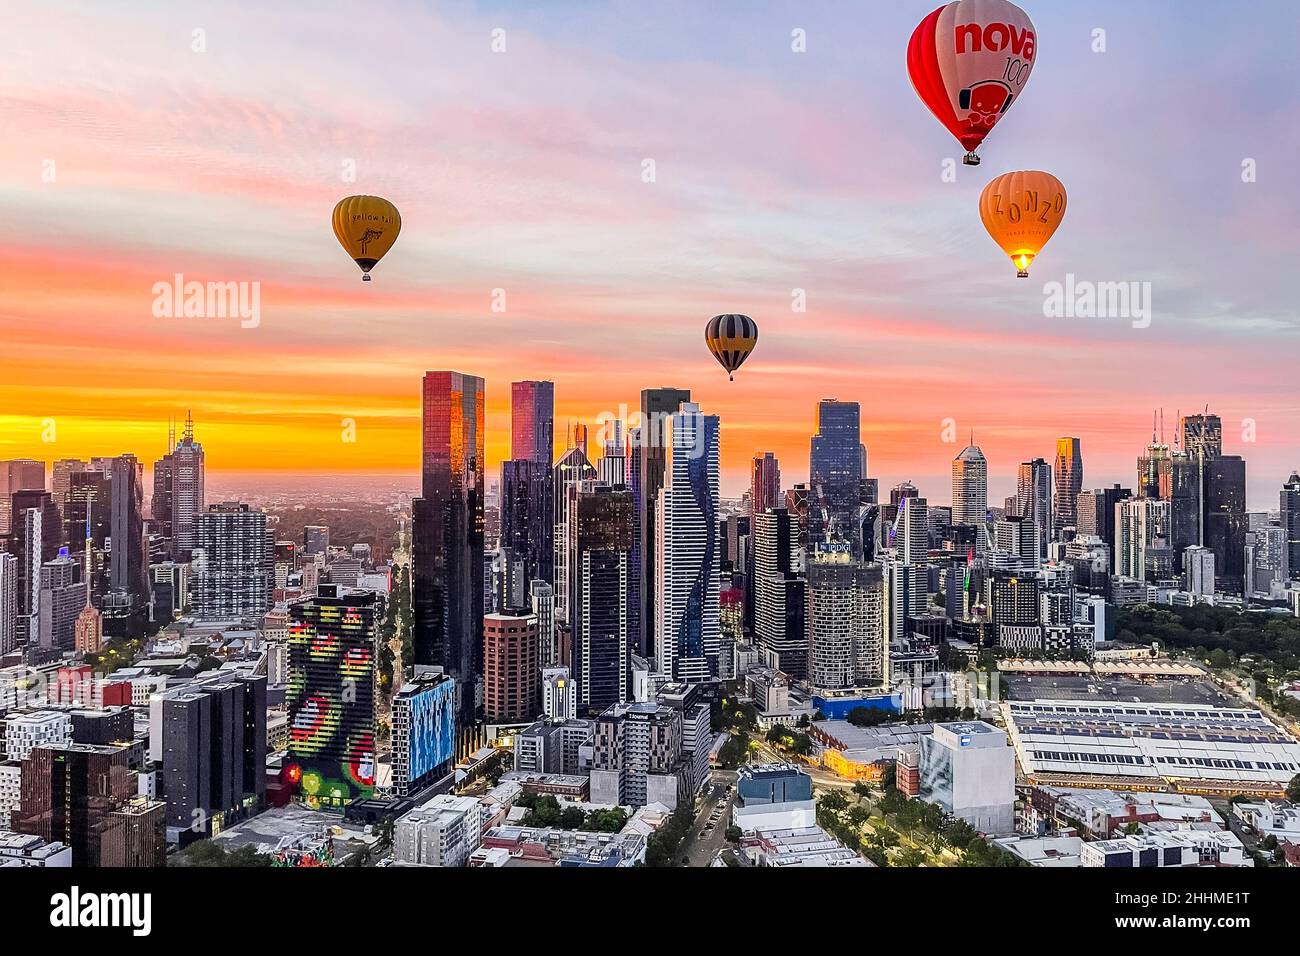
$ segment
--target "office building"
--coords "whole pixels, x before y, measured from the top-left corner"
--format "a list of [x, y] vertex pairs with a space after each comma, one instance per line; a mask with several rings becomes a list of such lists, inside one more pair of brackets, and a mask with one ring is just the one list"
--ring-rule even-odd
[[344, 593], [334, 584], [321, 584], [315, 597], [289, 605], [290, 678], [285, 698], [291, 733], [286, 770], [288, 781], [297, 788], [297, 798], [312, 807], [342, 811], [353, 798], [371, 796], [375, 782], [375, 658], [378, 635], [375, 595], [371, 592]]
[[393, 791], [402, 796], [414, 793], [444, 778], [451, 772], [455, 754], [456, 735], [455, 714], [456, 699], [454, 685], [451, 678], [439, 672], [421, 670], [399, 688], [392, 701], [392, 757]]
[[818, 545], [834, 541], [854, 542], [855, 554], [861, 546], [858, 516], [865, 455], [861, 440], [859, 403], [827, 398], [819, 402], [817, 412], [817, 433], [811, 438], [808, 519], [808, 548], [813, 551]]
[[189, 562], [195, 545], [196, 527], [199, 516], [205, 511], [205, 462], [203, 446], [195, 440], [192, 416], [188, 414], [180, 442], [170, 439], [168, 453], [154, 465], [151, 511], [155, 529], [163, 538], [167, 555], [177, 562]]
[[106, 604], [105, 608], [115, 608], [111, 616], [128, 632], [142, 627], [149, 599], [148, 565], [149, 561], [144, 525], [143, 466], [134, 455], [124, 454], [109, 460], [106, 468], [111, 484], [111, 510], [110, 589], [117, 596], [115, 600]]
[[20, 491], [45, 491], [45, 462], [28, 459], [0, 461], [0, 534], [10, 534], [14, 531], [12, 495]]
[[747, 764], [739, 768], [736, 784], [736, 801], [732, 811], [732, 821], [745, 835], [757, 831], [798, 829], [816, 826], [816, 808], [811, 777], [799, 767], [789, 764]]
[[508, 585], [498, 599], [498, 606], [519, 607], [527, 602], [530, 588], [534, 581], [551, 582], [556, 548], [555, 535], [553, 472], [551, 464], [525, 459], [502, 462], [500, 488], [500, 521], [499, 550], [507, 572], [505, 576]]
[[568, 666], [543, 667], [541, 676], [542, 696], [542, 713], [547, 720], [567, 720], [577, 717], [578, 699], [576, 683], [572, 678]]
[[77, 563], [64, 555], [42, 565], [40, 575], [39, 610], [39, 631], [35, 643], [44, 650], [64, 652], [75, 649], [77, 620], [83, 609], [89, 606], [89, 594], [87, 585], [81, 577]]
[[212, 671], [179, 688], [154, 695], [150, 701], [150, 758], [162, 766], [160, 794], [166, 803], [167, 841], [184, 845], [196, 839], [211, 837], [242, 818], [261, 809], [265, 799], [267, 698], [265, 676]]
[[809, 637], [807, 627], [807, 581], [802, 572], [795, 519], [786, 508], [777, 508], [753, 515], [754, 540], [754, 637], [767, 665], [781, 670], [796, 680], [808, 677]]
[[581, 713], [598, 713], [628, 698], [633, 637], [629, 592], [633, 570], [631, 561], [635, 514], [633, 495], [629, 489], [586, 481], [573, 487], [568, 500], [567, 534], [568, 598], [572, 674], [577, 686], [577, 702]]
[[939, 805], [947, 812], [964, 821], [981, 833], [1003, 836], [1014, 832], [1016, 753], [1009, 745], [1007, 734], [987, 722], [936, 723], [932, 734], [920, 738], [920, 798]]
[[988, 517], [988, 464], [981, 450], [971, 442], [952, 462], [952, 522], [954, 526], [984, 525]]
[[201, 619], [221, 620], [260, 617], [270, 608], [274, 583], [273, 539], [267, 529], [267, 517], [264, 512], [239, 502], [223, 502], [212, 506], [199, 515], [195, 528], [193, 555], [193, 611]]
[[1300, 580], [1300, 472], [1293, 471], [1281, 489], [1279, 514], [1285, 537], [1285, 565], [1287, 577], [1291, 580]]
[[308, 525], [303, 528], [303, 557], [308, 558], [318, 555], [326, 555], [329, 549], [330, 529], [326, 526], [320, 526]]
[[18, 558], [0, 550], [0, 656], [7, 655], [18, 647], [18, 635], [17, 631], [19, 608], [18, 573]]
[[1116, 506], [1116, 539], [1115, 566], [1117, 575], [1152, 582], [1168, 579], [1173, 573], [1173, 554], [1170, 533], [1170, 502], [1151, 498], [1122, 500]]
[[784, 504], [784, 497], [781, 485], [779, 462], [772, 452], [766, 452], [759, 456], [755, 456], [752, 461], [751, 500], [751, 514], [760, 514], [769, 509], [781, 508]]
[[484, 412], [485, 390], [483, 379], [453, 371], [429, 371], [423, 377], [421, 497], [413, 500], [413, 569], [414, 661], [416, 665], [441, 666], [455, 680], [458, 697], [457, 726], [462, 735], [474, 727], [477, 719], [476, 699], [481, 691], [482, 655], [484, 520], [483, 506], [485, 451]]
[[[1016, 508], [1014, 515], [1022, 518], [1031, 523], [1036, 530], [1038, 542], [1038, 559], [1045, 560], [1047, 556], [1047, 543], [1055, 534], [1051, 493], [1052, 473], [1044, 459], [1037, 458], [1019, 465], [1017, 481]], [[1070, 522], [1071, 527], [1077, 523], [1077, 519]], [[1060, 461], [1058, 448], [1058, 467]]]
[[553, 457], [554, 431], [554, 383], [549, 381], [536, 381], [526, 380], [511, 383], [511, 459], [527, 461], [550, 468]]
[[594, 721], [582, 719], [546, 719], [532, 724], [515, 734], [515, 769], [520, 772], [571, 775], [585, 774], [590, 771], [589, 760], [595, 725]]
[[1245, 575], [1244, 553], [1247, 527], [1246, 508], [1246, 464], [1240, 456], [1219, 456], [1205, 461], [1203, 475], [1204, 539], [1202, 543], [1215, 552], [1218, 586], [1224, 592], [1237, 595], [1243, 594]]
[[644, 657], [656, 653], [657, 602], [656, 577], [658, 567], [656, 545], [657, 540], [659, 496], [665, 482], [669, 434], [667, 424], [669, 416], [676, 414], [682, 404], [690, 402], [690, 390], [675, 388], [644, 389], [641, 394], [640, 424], [630, 436], [632, 459], [630, 463], [636, 512], [636, 526], [632, 560], [635, 591], [633, 631], [637, 634], [637, 653]]
[[531, 613], [509, 611], [485, 615], [483, 623], [484, 661], [484, 718], [489, 724], [514, 724], [534, 720], [540, 712], [540, 680], [541, 664], [536, 619]]
[[73, 867], [113, 868], [118, 867], [159, 867], [165, 864], [165, 803], [138, 795], [137, 774], [129, 768], [130, 751], [127, 747], [66, 742], [45, 744], [32, 750], [22, 765], [20, 806], [11, 816], [12, 829], [52, 842], [59, 841], [71, 848]]
[[1057, 538], [1065, 527], [1077, 527], [1077, 499], [1083, 487], [1083, 464], [1080, 439], [1072, 437], [1058, 438], [1055, 461], [1055, 501], [1053, 531]]

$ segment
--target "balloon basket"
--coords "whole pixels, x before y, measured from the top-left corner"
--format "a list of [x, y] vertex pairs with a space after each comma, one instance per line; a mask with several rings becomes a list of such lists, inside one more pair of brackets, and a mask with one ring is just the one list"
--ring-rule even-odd
[[973, 151], [971, 151], [966, 153], [963, 159], [963, 164], [970, 166], [978, 166], [981, 162], [981, 158]]
[[1017, 273], [1017, 278], [1029, 278], [1029, 273], [1027, 269], [1020, 269]]
[[372, 281], [370, 274], [363, 274], [362, 281], [367, 282]]

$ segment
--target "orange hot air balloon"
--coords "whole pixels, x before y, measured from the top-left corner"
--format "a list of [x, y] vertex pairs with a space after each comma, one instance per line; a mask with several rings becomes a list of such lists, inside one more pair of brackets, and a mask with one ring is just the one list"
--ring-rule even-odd
[[1065, 187], [1057, 178], [1046, 172], [1029, 170], [1010, 172], [995, 178], [981, 191], [980, 212], [984, 226], [992, 237], [1017, 266], [1019, 277], [1028, 277], [1029, 265], [1053, 235], [1064, 217], [1067, 199]]
[[376, 196], [359, 195], [343, 198], [334, 208], [332, 218], [333, 229], [337, 239], [347, 253], [363, 271], [362, 281], [371, 281], [370, 271], [394, 244], [401, 230], [401, 217], [396, 207], [387, 200]]

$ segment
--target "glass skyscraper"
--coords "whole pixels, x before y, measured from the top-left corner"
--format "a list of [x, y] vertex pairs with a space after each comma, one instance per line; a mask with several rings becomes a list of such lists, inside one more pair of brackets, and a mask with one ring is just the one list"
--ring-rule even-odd
[[656, 514], [659, 493], [664, 484], [666, 455], [665, 422], [668, 416], [676, 412], [681, 404], [690, 401], [691, 395], [688, 389], [666, 388], [644, 389], [641, 394], [641, 421], [632, 436], [632, 486], [635, 500], [636, 522], [632, 567], [638, 608], [634, 617], [637, 651], [642, 657], [654, 653], [655, 628]]
[[526, 380], [512, 383], [511, 402], [511, 459], [542, 463], [549, 467], [552, 463], [554, 427], [554, 383], [549, 381], [536, 381]]
[[484, 517], [483, 507], [485, 438], [484, 423], [485, 388], [483, 378], [452, 371], [429, 371], [423, 377], [421, 497], [413, 500], [413, 565], [414, 665], [441, 665], [457, 682], [457, 726], [464, 732], [475, 727], [477, 688], [482, 678], [482, 653]]
[[855, 551], [861, 547], [860, 530], [855, 527], [861, 491], [864, 456], [860, 433], [860, 405], [856, 402], [844, 402], [829, 398], [818, 403], [818, 433], [811, 438], [810, 461], [810, 498], [808, 510], [808, 545], [810, 550], [816, 550], [817, 546], [834, 540], [846, 540], [853, 544]]
[[1080, 439], [1071, 437], [1058, 438], [1055, 463], [1055, 520], [1054, 531], [1058, 534], [1064, 527], [1073, 527], [1077, 525], [1077, 499], [1083, 485], [1083, 465]]

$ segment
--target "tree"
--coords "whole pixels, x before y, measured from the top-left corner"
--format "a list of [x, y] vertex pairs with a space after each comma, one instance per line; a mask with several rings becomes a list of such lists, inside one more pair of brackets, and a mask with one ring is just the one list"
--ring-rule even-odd
[[733, 824], [727, 827], [725, 831], [725, 837], [728, 842], [738, 845], [743, 835], [742, 829]]
[[1300, 774], [1296, 774], [1289, 782], [1285, 792], [1286, 799], [1294, 803], [1300, 803]]

